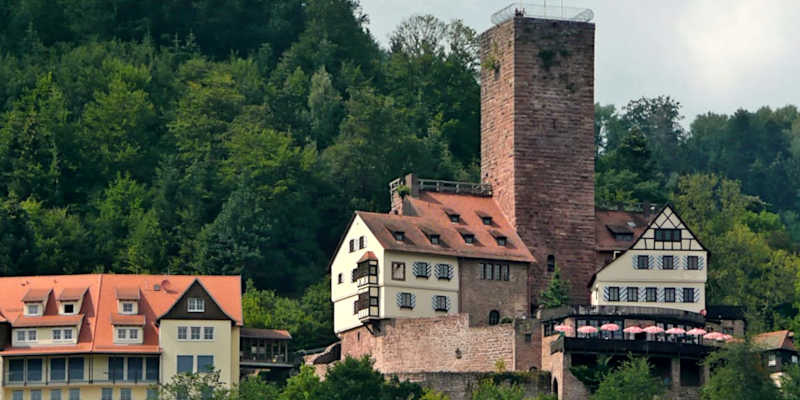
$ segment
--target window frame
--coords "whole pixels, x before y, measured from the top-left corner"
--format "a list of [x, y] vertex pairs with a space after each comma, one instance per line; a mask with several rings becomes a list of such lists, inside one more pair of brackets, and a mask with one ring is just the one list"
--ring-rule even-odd
[[203, 339], [201, 340], [210, 341], [214, 341], [215, 339], [215, 328], [212, 326], [204, 326], [202, 331], [202, 335]]
[[[645, 290], [645, 302], [651, 303], [655, 303], [658, 302], [658, 288], [656, 287], [646, 287]], [[650, 294], [653, 293], [652, 301]]]
[[366, 246], [366, 240], [365, 236], [360, 236], [358, 239], [358, 249], [364, 249]]
[[677, 295], [676, 288], [672, 287], [665, 287], [664, 290], [664, 302], [667, 303], [675, 303], [677, 299], [676, 297]]
[[101, 395], [100, 400], [113, 400], [113, 388], [109, 387], [103, 387], [105, 388], [101, 388]]
[[[662, 269], [669, 270], [673, 270], [675, 269], [674, 256], [670, 255], [662, 255]], [[669, 263], [667, 263], [667, 260], [669, 260]], [[666, 265], [669, 264], [669, 266]]]
[[199, 297], [188, 297], [187, 302], [187, 312], [194, 313], [200, 313], [205, 312], [205, 302], [203, 298]]
[[202, 327], [198, 326], [190, 326], [189, 335], [190, 341], [198, 341], [201, 339], [202, 335]]
[[120, 313], [122, 314], [131, 315], [135, 313], [134, 311], [135, 307], [134, 308], [134, 303], [130, 301], [123, 301], [120, 306], [121, 310]]
[[[76, 310], [76, 306], [75, 302], [66, 302], [62, 304], [62, 315], [73, 315], [77, 313]], [[71, 307], [71, 311], [67, 312], [67, 307]]]
[[[207, 355], [197, 355], [197, 373], [212, 373], [215, 369], [214, 359], [214, 355], [210, 355], [206, 354]], [[201, 370], [201, 365], [209, 365], [212, 367], [209, 369], [205, 370]], [[205, 359], [206, 360], [210, 359], [211, 362], [206, 364], [207, 363], [201, 364], [201, 359]]]
[[[406, 281], [406, 271], [405, 262], [400, 262], [394, 261], [390, 263], [392, 268], [391, 272], [392, 280], [402, 281]], [[400, 273], [396, 273], [399, 269]]]
[[613, 302], [619, 302], [620, 300], [620, 287], [616, 286], [611, 286], [609, 287], [608, 288], [608, 300], [606, 301]]
[[656, 228], [654, 234], [654, 242], [680, 242], [682, 238], [681, 229], [675, 228]]
[[[637, 259], [636, 268], [638, 270], [646, 270], [650, 269], [649, 266], [649, 255], [637, 255]], [[644, 267], [643, 264], [643, 260], [644, 262]]]
[[[41, 309], [41, 304], [39, 303], [27, 303], [29, 304], [25, 304], [25, 315], [28, 316], [39, 316], [40, 314], [39, 310]], [[31, 311], [33, 307], [35, 311]]]
[[413, 294], [409, 292], [401, 292], [400, 295], [400, 303], [399, 307], [402, 309], [413, 309]]
[[70, 387], [68, 397], [69, 395], [69, 400], [80, 400], [81, 395], [80, 394], [80, 388], [71, 388]]
[[188, 327], [189, 326], [178, 326], [177, 329], [177, 340], [189, 340]]
[[[694, 303], [695, 297], [695, 288], [690, 288], [684, 287], [686, 288], [682, 288], [682, 303]], [[691, 293], [691, 296], [687, 297], [687, 293]]]
[[492, 310], [489, 312], [488, 319], [488, 325], [492, 326], [497, 325], [500, 323], [500, 314], [498, 310]]
[[[626, 287], [626, 302], [638, 302], [639, 300], [639, 288], [637, 287]], [[633, 292], [634, 296], [630, 296]], [[636, 299], [632, 300], [632, 297]]]
[[687, 267], [686, 265], [687, 270], [699, 270], [699, 264], [700, 266], [699, 259], [700, 257], [696, 255], [690, 255], [688, 256], [687, 257]]
[[[181, 373], [194, 373], [194, 367], [195, 369], [194, 360], [194, 355], [188, 355], [178, 354], [176, 360], [176, 372], [180, 374]], [[184, 365], [187, 360], [190, 362], [190, 366], [189, 370], [181, 370], [181, 360], [184, 360]]]
[[435, 295], [434, 297], [433, 304], [433, 308], [435, 312], [449, 312], [449, 310], [447, 306], [447, 296], [441, 295]]

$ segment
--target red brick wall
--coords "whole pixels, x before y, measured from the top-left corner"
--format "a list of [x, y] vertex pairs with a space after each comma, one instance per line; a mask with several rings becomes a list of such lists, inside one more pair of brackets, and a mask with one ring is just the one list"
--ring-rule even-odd
[[[570, 282], [572, 302], [589, 304], [589, 293], [586, 287], [595, 266], [594, 185], [594, 89], [594, 25], [588, 23], [521, 18], [515, 18], [488, 30], [482, 37], [482, 87], [481, 158], [482, 180], [492, 184], [496, 200], [539, 262], [531, 271], [529, 283], [534, 301], [547, 284], [546, 261], [548, 255], [553, 253], [564, 277]], [[489, 68], [493, 64], [500, 69]]]
[[460, 312], [469, 314], [470, 326], [487, 325], [490, 311], [495, 310], [499, 311], [501, 318], [507, 317], [514, 318], [525, 317], [528, 313], [527, 277], [528, 271], [528, 265], [519, 263], [509, 263], [509, 281], [485, 280], [481, 279], [481, 262], [474, 260], [461, 260], [459, 264], [460, 268], [460, 281], [459, 308]]
[[[342, 358], [347, 355], [358, 357], [369, 353], [375, 361], [375, 367], [383, 373], [444, 372], [490, 372], [495, 370], [495, 363], [501, 359], [508, 370], [514, 370], [514, 328], [512, 323], [493, 326], [469, 327], [468, 315], [464, 314], [430, 318], [398, 319], [383, 321], [374, 336], [364, 327], [354, 329], [341, 334], [342, 346]], [[456, 349], [460, 351], [460, 359], [457, 355]]]

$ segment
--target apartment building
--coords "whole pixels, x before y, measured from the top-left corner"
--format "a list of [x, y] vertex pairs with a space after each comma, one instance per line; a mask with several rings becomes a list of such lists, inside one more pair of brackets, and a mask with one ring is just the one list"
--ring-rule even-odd
[[241, 282], [238, 276], [202, 276], [93, 274], [0, 278], [3, 294], [0, 298], [0, 362], [2, 366], [2, 387], [0, 399], [17, 400], [142, 400], [155, 397], [155, 385], [168, 381], [177, 373], [219, 370], [222, 381], [228, 385], [239, 381], [239, 330], [242, 325]]

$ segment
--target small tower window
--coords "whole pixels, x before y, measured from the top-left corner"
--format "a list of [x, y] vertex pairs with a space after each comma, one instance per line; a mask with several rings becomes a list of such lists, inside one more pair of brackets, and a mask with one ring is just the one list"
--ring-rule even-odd
[[495, 325], [499, 324], [500, 318], [500, 313], [496, 310], [492, 310], [491, 312], [490, 310], [488, 321], [489, 325]]
[[554, 272], [556, 263], [555, 262], [555, 256], [551, 254], [547, 256], [547, 271], [550, 272]]

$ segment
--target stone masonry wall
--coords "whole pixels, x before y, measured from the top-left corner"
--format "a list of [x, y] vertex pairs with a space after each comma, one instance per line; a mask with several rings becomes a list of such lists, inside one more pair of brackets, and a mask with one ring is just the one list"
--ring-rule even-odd
[[490, 311], [497, 310], [500, 314], [501, 319], [506, 317], [515, 318], [525, 317], [528, 313], [527, 277], [528, 265], [520, 263], [509, 263], [509, 281], [497, 280], [481, 280], [481, 263], [475, 260], [466, 259], [459, 262], [460, 272], [460, 283], [459, 308], [460, 312], [469, 314], [470, 326], [487, 325]]
[[482, 37], [481, 161], [482, 180], [492, 184], [495, 198], [539, 263], [529, 273], [532, 300], [534, 304], [550, 278], [546, 266], [547, 255], [554, 255], [563, 277], [570, 282], [572, 302], [589, 304], [589, 293], [586, 286], [594, 270], [595, 245], [594, 200], [594, 25], [589, 23], [522, 18], [514, 18], [487, 31]]
[[464, 314], [455, 315], [432, 318], [398, 319], [383, 321], [375, 328], [360, 327], [341, 334], [342, 348], [342, 357], [349, 355], [356, 358], [369, 353], [374, 360], [376, 369], [384, 373], [449, 372], [494, 372], [496, 362], [501, 359], [508, 370], [514, 370], [515, 359], [514, 328], [512, 323], [491, 326], [469, 327], [468, 315]]

